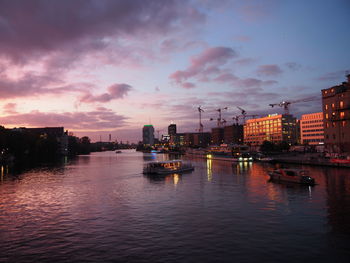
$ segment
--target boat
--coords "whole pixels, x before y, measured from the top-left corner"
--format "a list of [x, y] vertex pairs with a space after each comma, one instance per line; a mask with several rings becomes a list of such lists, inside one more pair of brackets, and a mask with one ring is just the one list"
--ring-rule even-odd
[[248, 149], [249, 151], [249, 147], [244, 145], [236, 145], [222, 144], [219, 146], [211, 146], [208, 151], [207, 156], [206, 154], [207, 159], [220, 160], [230, 161], [235, 162], [242, 162], [253, 161], [253, 157], [249, 154]]
[[350, 164], [350, 155], [349, 157], [347, 156], [338, 156], [340, 157], [332, 158], [331, 157], [330, 162], [334, 163], [343, 164]]
[[160, 175], [178, 173], [193, 171], [194, 169], [193, 165], [190, 163], [184, 162], [181, 160], [172, 160], [170, 161], [160, 161], [150, 162], [146, 164], [143, 170], [144, 175], [145, 174], [153, 174]]
[[275, 181], [279, 181], [295, 183], [309, 185], [315, 185], [315, 179], [307, 175], [308, 171], [300, 169], [278, 169], [271, 171], [267, 174], [269, 174], [271, 180]]

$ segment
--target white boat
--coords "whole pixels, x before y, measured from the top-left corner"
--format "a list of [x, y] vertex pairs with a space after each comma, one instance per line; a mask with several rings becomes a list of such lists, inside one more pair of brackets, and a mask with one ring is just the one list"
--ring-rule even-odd
[[315, 179], [307, 175], [308, 171], [300, 169], [275, 169], [277, 170], [270, 171], [269, 174], [271, 180], [275, 181], [279, 181], [295, 183], [302, 184], [311, 185], [315, 185]]
[[155, 174], [160, 175], [178, 173], [186, 172], [195, 170], [194, 169], [194, 167], [189, 163], [184, 162], [181, 160], [172, 160], [170, 161], [162, 161], [150, 162], [146, 164], [143, 170], [144, 175], [145, 174]]

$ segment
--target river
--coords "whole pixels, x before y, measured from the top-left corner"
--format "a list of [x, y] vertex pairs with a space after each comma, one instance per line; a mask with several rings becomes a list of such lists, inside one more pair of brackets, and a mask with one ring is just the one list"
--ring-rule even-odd
[[8, 173], [6, 167], [1, 167], [0, 198], [0, 262], [285, 262], [347, 262], [350, 257], [350, 169], [304, 166], [316, 180], [317, 185], [312, 187], [269, 182], [267, 172], [274, 165], [257, 163], [233, 164], [229, 162], [199, 159], [189, 159], [196, 167], [192, 173], [170, 175], [156, 178], [142, 175], [142, 168], [145, 162], [156, 159], [163, 160], [172, 158], [164, 154], [145, 154], [125, 149], [120, 155], [113, 152], [94, 153], [88, 156], [81, 156], [63, 165], [35, 168], [15, 175]]

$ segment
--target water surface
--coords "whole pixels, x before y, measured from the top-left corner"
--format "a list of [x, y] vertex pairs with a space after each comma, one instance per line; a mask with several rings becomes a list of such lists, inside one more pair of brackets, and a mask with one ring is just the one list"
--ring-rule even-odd
[[346, 262], [350, 256], [350, 169], [307, 167], [319, 185], [313, 187], [273, 183], [268, 181], [267, 172], [271, 165], [255, 163], [232, 164], [224, 161], [189, 159], [195, 166], [195, 171], [181, 175], [177, 174], [160, 177], [150, 177], [142, 175], [142, 167], [145, 162], [156, 159], [163, 160], [173, 158], [166, 155], [144, 154], [132, 151], [125, 151], [119, 155], [112, 152], [95, 153], [88, 156], [81, 156], [65, 165], [54, 167], [45, 167], [31, 170], [15, 176], [6, 173], [6, 168], [1, 168], [0, 197], [0, 262], [190, 262], [304, 262], [308, 261], [329, 262]]

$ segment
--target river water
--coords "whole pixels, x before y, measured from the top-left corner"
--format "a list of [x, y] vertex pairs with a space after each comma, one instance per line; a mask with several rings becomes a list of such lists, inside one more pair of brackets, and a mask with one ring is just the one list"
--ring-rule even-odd
[[5, 167], [1, 167], [0, 198], [0, 262], [308, 262], [349, 262], [350, 254], [350, 169], [306, 167], [319, 185], [313, 187], [281, 184], [269, 182], [267, 172], [273, 165], [257, 163], [232, 164], [224, 161], [189, 159], [196, 167], [192, 173], [170, 175], [158, 178], [142, 175], [142, 167], [145, 162], [156, 159], [163, 160], [172, 158], [164, 154], [152, 155], [127, 150], [120, 154], [105, 152], [82, 156], [61, 166], [36, 168], [16, 175], [8, 174]]

